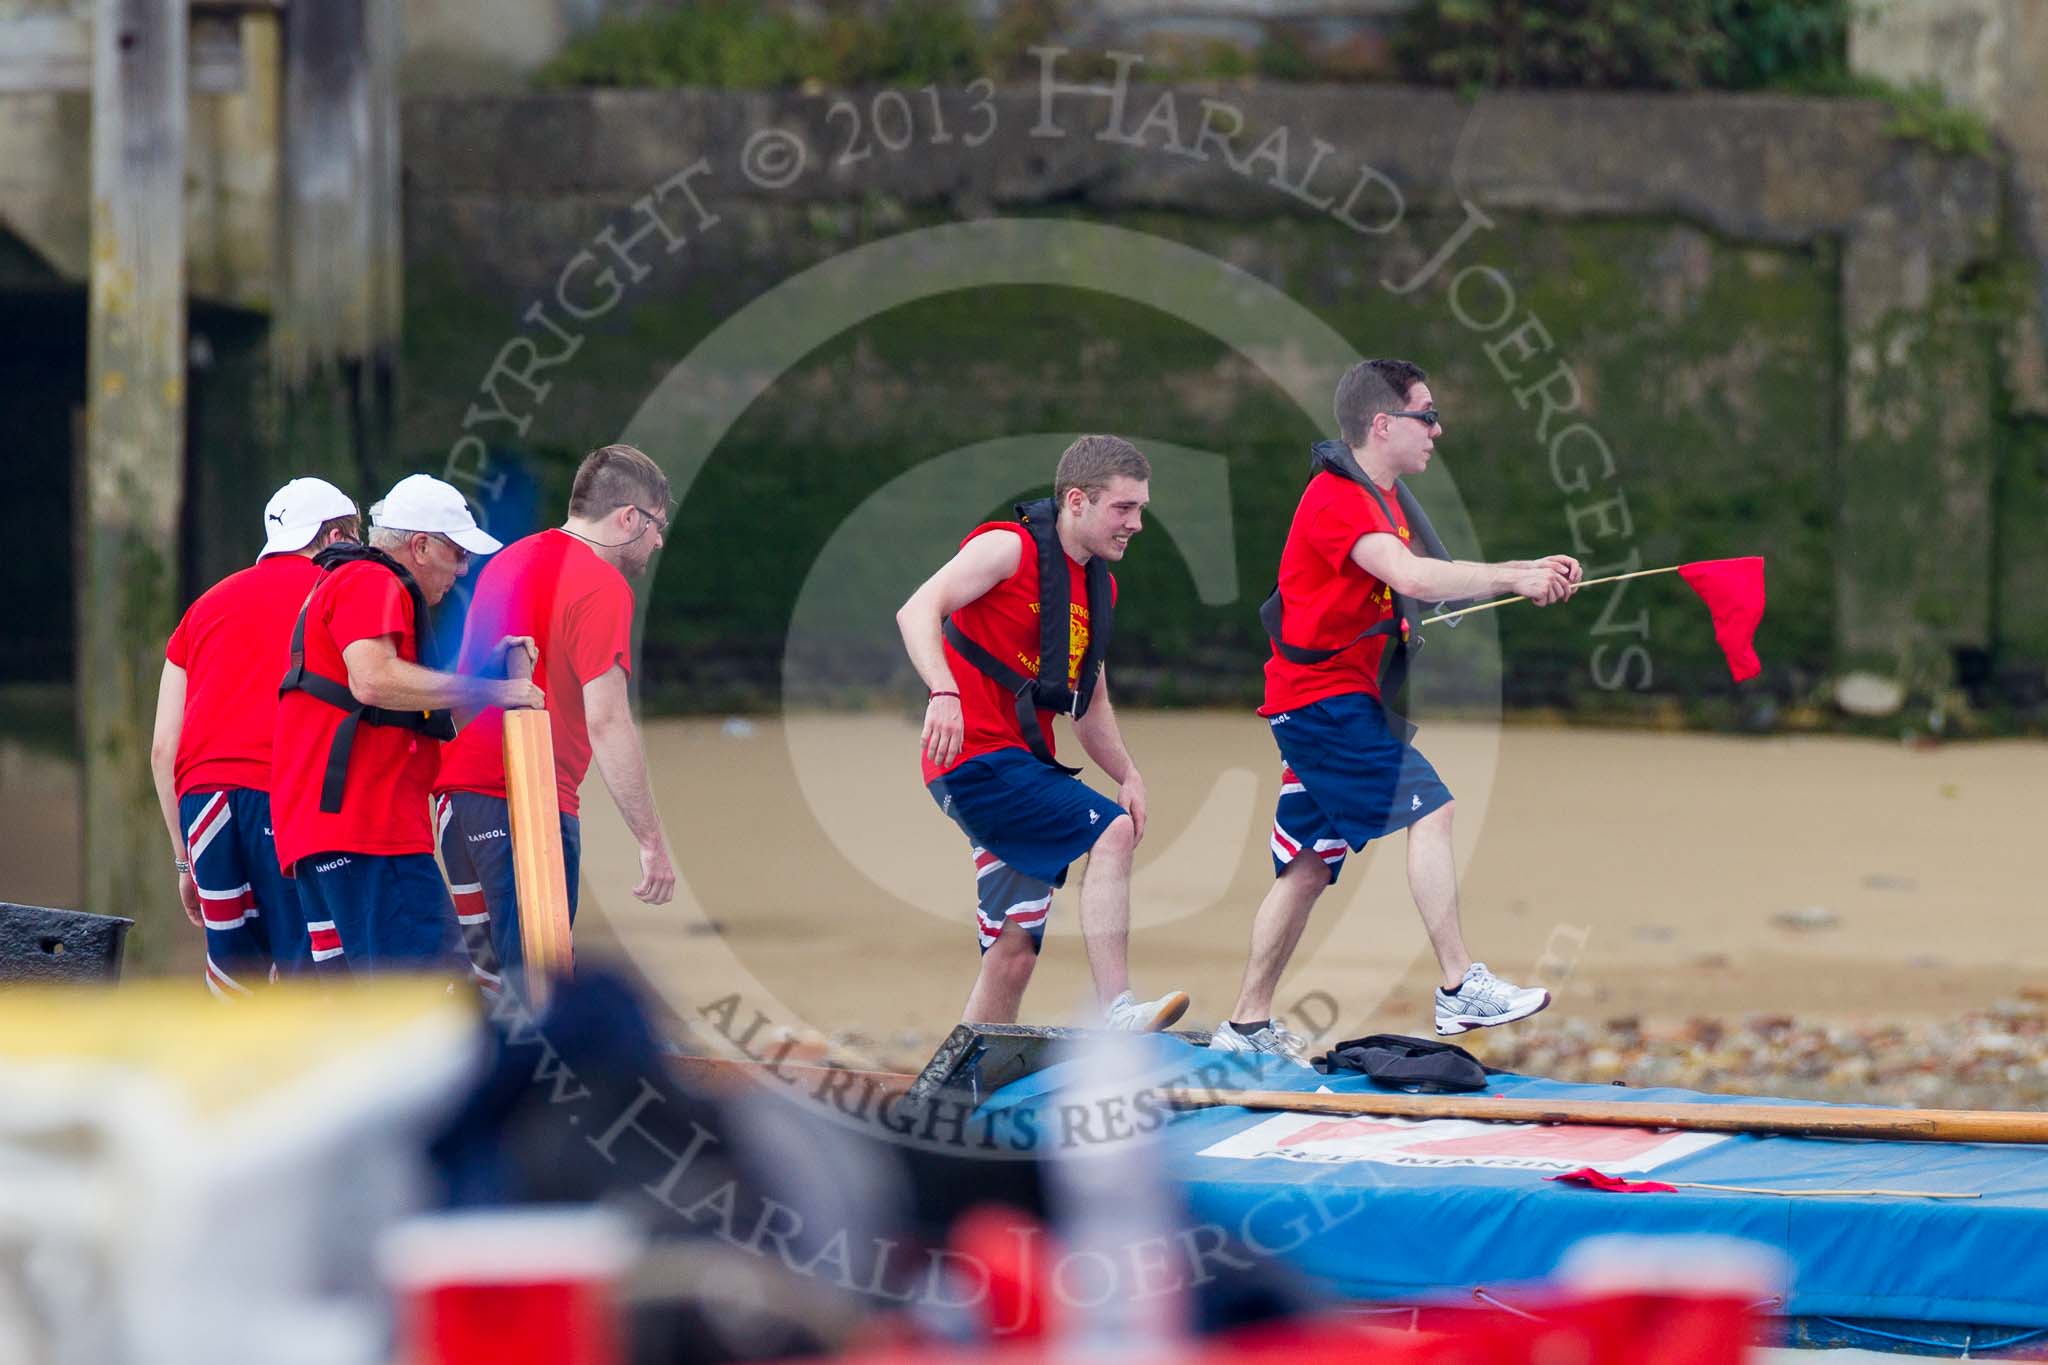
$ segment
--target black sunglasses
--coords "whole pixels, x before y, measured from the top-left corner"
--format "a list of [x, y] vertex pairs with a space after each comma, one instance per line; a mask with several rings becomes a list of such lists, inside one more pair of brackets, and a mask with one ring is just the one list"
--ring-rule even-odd
[[1440, 413], [1432, 407], [1427, 409], [1414, 411], [1393, 411], [1386, 413], [1391, 417], [1404, 417], [1411, 418], [1421, 421], [1428, 427], [1435, 427], [1440, 425]]
[[453, 552], [458, 570], [465, 570], [472, 556], [469, 552], [446, 535], [438, 533], [429, 533], [433, 539], [445, 545]]
[[668, 533], [670, 520], [668, 516], [650, 510], [640, 506], [636, 503], [626, 503], [619, 506], [628, 506], [639, 512], [648, 521], [653, 524], [659, 534], [665, 537]]

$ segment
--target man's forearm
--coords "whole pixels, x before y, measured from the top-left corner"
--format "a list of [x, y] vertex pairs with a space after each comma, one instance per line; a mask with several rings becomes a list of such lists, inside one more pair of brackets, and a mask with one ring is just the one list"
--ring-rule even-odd
[[473, 713], [495, 703], [499, 684], [496, 680], [441, 672], [399, 658], [388, 659], [367, 679], [359, 679], [351, 669], [350, 689], [363, 703], [389, 710], [454, 710]]
[[1087, 754], [1111, 781], [1122, 784], [1135, 766], [1121, 738], [1114, 714], [1105, 696], [1092, 702], [1086, 715], [1075, 723], [1076, 734]]
[[605, 785], [636, 841], [644, 846], [660, 840], [662, 832], [640, 739], [631, 716], [591, 721], [589, 733], [593, 756]]
[[1505, 564], [1439, 560], [1416, 556], [1413, 567], [1415, 592], [1404, 594], [1428, 601], [1439, 602], [1503, 595], [1513, 593], [1513, 566]]
[[181, 743], [187, 677], [181, 667], [167, 661], [163, 669], [153, 722], [149, 759], [154, 785], [175, 856], [181, 860], [186, 858], [186, 844], [175, 791], [175, 769], [177, 753]]
[[175, 859], [184, 860], [188, 857], [185, 835], [179, 814], [175, 790], [175, 737], [167, 753], [161, 744], [152, 747], [151, 764], [153, 781]]
[[644, 844], [662, 840], [662, 816], [653, 805], [653, 784], [647, 780], [647, 760], [632, 716], [620, 716], [590, 723], [590, 754], [598, 763], [598, 774], [636, 841]]
[[897, 614], [899, 630], [912, 665], [929, 690], [934, 692], [957, 691], [958, 686], [946, 658], [942, 622], [936, 613], [913, 602]]

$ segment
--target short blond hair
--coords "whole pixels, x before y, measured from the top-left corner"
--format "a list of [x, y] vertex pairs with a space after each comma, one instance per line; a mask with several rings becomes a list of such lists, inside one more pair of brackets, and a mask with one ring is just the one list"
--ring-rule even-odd
[[1079, 437], [1063, 452], [1055, 471], [1054, 500], [1061, 503], [1070, 489], [1080, 488], [1092, 500], [1118, 476], [1149, 482], [1151, 474], [1150, 461], [1129, 441], [1118, 436], [1090, 434]]

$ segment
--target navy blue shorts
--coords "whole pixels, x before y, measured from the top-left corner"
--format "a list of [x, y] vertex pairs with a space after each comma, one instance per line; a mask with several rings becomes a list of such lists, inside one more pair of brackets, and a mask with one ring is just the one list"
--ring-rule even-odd
[[[435, 797], [434, 811], [443, 865], [446, 870], [463, 946], [478, 984], [489, 992], [501, 987], [504, 972], [523, 963], [523, 944], [513, 862], [508, 802], [503, 798], [457, 790]], [[559, 816], [564, 868], [571, 924], [577, 909], [580, 860], [580, 819], [565, 812]]]
[[313, 961], [320, 973], [331, 975], [385, 971], [446, 971], [459, 967], [461, 954], [450, 896], [433, 856], [426, 853], [387, 855], [334, 852], [306, 856], [296, 864], [295, 873]]
[[927, 785], [934, 799], [965, 833], [972, 848], [977, 880], [977, 932], [984, 953], [1012, 921], [1030, 934], [1034, 950], [1041, 944], [1052, 892], [1064, 884], [1069, 865], [1086, 854], [1109, 824], [1125, 813], [1117, 803], [1079, 781], [1044, 764], [1023, 749], [1003, 749], [967, 760]]
[[269, 793], [252, 789], [229, 789], [210, 792], [193, 792], [179, 798], [178, 807], [205, 924], [207, 986], [221, 999], [247, 994], [250, 986], [311, 969], [306, 931], [296, 890], [280, 869], [274, 842]]
[[1323, 858], [1334, 883], [1348, 851], [1358, 851], [1372, 840], [1410, 826], [1453, 799], [1431, 764], [1411, 745], [1391, 733], [1379, 700], [1361, 692], [1337, 695], [1267, 719], [1283, 758], [1283, 774], [1270, 847], [1276, 875], [1305, 851]]

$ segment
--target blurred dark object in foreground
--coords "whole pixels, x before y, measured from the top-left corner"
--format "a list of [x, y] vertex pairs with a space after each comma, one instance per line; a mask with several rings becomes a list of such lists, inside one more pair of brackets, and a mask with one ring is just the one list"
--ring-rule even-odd
[[[625, 980], [588, 970], [561, 986], [538, 1021], [510, 996], [497, 1002], [482, 1075], [429, 1152], [450, 1207], [605, 1203], [640, 1220], [654, 1248], [627, 1286], [631, 1359], [638, 1365], [755, 1360], [830, 1352], [906, 1333], [978, 1340], [976, 1317], [990, 1295], [989, 1266], [950, 1247], [964, 1214], [994, 1206], [1040, 1229], [1048, 1222], [1044, 1154], [990, 1143], [964, 1117], [925, 1114], [919, 1106], [958, 1102], [894, 1097], [856, 1116], [808, 1101], [762, 1067], [764, 1083], [715, 1088], [679, 1078]], [[1260, 1258], [1256, 1270], [1193, 1287], [1195, 1329], [1212, 1331], [1299, 1313], [1318, 1303], [1285, 1267]]]

